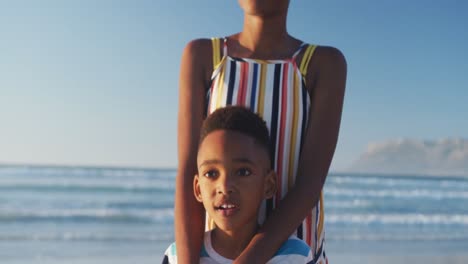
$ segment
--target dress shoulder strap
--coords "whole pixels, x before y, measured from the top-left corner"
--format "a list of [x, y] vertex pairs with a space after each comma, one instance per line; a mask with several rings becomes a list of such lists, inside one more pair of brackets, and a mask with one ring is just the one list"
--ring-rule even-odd
[[225, 56], [225, 54], [221, 54], [221, 43], [223, 43], [223, 53], [226, 53], [226, 40], [222, 38], [211, 38], [212, 44], [212, 48], [213, 66], [213, 70], [214, 70], [218, 67], [221, 62], [223, 57]]
[[302, 58], [299, 69], [302, 75], [305, 76], [307, 73], [308, 66], [314, 52], [317, 46], [315, 45], [308, 45]]

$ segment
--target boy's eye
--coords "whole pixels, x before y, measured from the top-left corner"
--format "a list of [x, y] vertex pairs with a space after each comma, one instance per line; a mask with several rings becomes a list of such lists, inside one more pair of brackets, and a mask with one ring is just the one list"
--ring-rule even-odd
[[237, 173], [239, 177], [240, 176], [247, 176], [251, 175], [251, 171], [249, 169], [245, 168], [240, 168], [242, 169], [239, 169]]
[[206, 172], [202, 175], [208, 178], [212, 178], [217, 176], [217, 171], [213, 170], [211, 170]]

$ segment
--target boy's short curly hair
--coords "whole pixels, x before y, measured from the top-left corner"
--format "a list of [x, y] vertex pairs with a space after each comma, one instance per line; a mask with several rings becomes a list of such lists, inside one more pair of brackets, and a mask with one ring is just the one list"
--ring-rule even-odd
[[239, 106], [228, 106], [223, 108], [218, 109], [209, 115], [203, 122], [200, 134], [200, 144], [206, 137], [210, 133], [217, 130], [227, 130], [236, 131], [251, 137], [255, 139], [256, 142], [266, 150], [269, 155], [270, 151], [270, 140], [268, 128], [264, 120], [259, 116], [247, 108]]

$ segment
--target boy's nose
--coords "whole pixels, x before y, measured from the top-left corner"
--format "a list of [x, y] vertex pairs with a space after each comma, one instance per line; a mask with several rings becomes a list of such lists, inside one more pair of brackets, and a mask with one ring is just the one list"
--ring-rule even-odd
[[231, 178], [232, 177], [223, 176], [225, 177], [220, 177], [219, 182], [217, 188], [217, 193], [220, 194], [229, 194], [233, 192], [234, 188], [234, 184]]

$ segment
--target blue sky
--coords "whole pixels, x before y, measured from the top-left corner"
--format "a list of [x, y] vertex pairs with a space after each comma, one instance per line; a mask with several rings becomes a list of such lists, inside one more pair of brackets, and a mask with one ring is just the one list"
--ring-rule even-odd
[[[0, 1], [0, 162], [15, 163], [164, 167], [176, 167], [176, 127], [178, 84], [178, 73], [182, 49], [190, 39], [203, 37], [222, 36], [241, 31], [243, 14], [235, 1], [204, 0], [152, 1], [147, 0], [131, 1], [104, 0], [100, 1], [32, 1]], [[344, 170], [364, 151], [368, 143], [398, 138], [429, 139], [468, 137], [468, 34], [466, 30], [468, 5], [466, 1], [382, 1], [292, 0], [288, 20], [289, 33], [307, 42], [338, 47], [345, 55], [348, 62], [348, 81], [341, 130], [332, 170]]]

